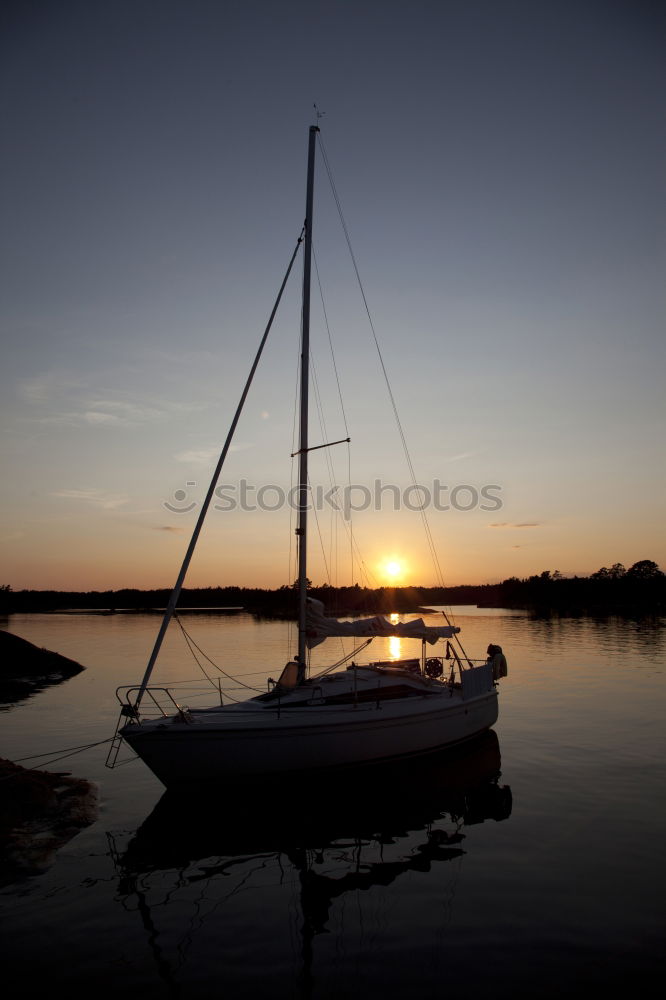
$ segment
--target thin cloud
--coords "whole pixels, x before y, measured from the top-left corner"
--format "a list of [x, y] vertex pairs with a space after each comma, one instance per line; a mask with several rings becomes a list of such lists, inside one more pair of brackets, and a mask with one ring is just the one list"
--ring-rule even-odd
[[513, 528], [517, 529], [530, 528], [542, 526], [540, 522], [523, 522], [519, 523], [501, 522], [494, 522], [488, 526], [492, 528]]
[[177, 453], [174, 457], [176, 461], [187, 464], [198, 465], [207, 465], [220, 453], [220, 446], [216, 446], [191, 449]]
[[81, 415], [81, 419], [85, 422], [91, 425], [96, 426], [102, 425], [107, 426], [120, 426], [127, 425], [125, 421], [117, 415], [94, 410], [87, 411]]
[[25, 532], [21, 530], [18, 530], [11, 533], [4, 535], [0, 537], [0, 541], [5, 542], [9, 542], [19, 540], [25, 537]]
[[123, 401], [117, 401], [105, 399], [88, 400], [83, 404], [85, 408], [77, 414], [67, 414], [68, 418], [91, 426], [110, 427], [135, 427], [142, 424], [159, 421], [167, 415], [165, 409]]
[[18, 386], [18, 393], [21, 399], [33, 405], [45, 405], [62, 396], [83, 389], [84, 383], [69, 373], [61, 370], [56, 370], [22, 380]]
[[93, 378], [78, 378], [67, 372], [56, 370], [23, 380], [18, 387], [19, 397], [35, 411], [30, 418], [42, 424], [57, 426], [82, 426], [105, 428], [129, 428], [148, 423], [153, 423], [204, 409], [207, 405], [200, 402], [176, 402], [170, 399], [150, 398], [133, 398], [127, 392], [109, 387], [92, 387]]
[[115, 509], [129, 502], [129, 498], [125, 495], [115, 494], [108, 493], [97, 489], [87, 489], [82, 490], [74, 489], [62, 490], [52, 492], [50, 495], [61, 499], [66, 499], [90, 503], [103, 509]]
[[[221, 446], [219, 443], [212, 446], [190, 449], [177, 453], [174, 457], [175, 461], [193, 465], [210, 465], [212, 461], [218, 457], [221, 451]], [[255, 446], [251, 443], [246, 443], [231, 444], [230, 451], [235, 453], [245, 451]]]
[[61, 426], [72, 427], [80, 425], [82, 416], [78, 413], [59, 412], [35, 418], [28, 418], [32, 421], [40, 425], [63, 427]]
[[[143, 515], [153, 515], [161, 513], [160, 508], [156, 507], [147, 508], [132, 510], [119, 510], [118, 513], [124, 517], [128, 515], [134, 515], [132, 516]], [[144, 523], [142, 522], [136, 522], [139, 523]]]
[[446, 457], [444, 460], [447, 464], [452, 462], [461, 461], [473, 457], [475, 457], [482, 453], [477, 451], [469, 451]]

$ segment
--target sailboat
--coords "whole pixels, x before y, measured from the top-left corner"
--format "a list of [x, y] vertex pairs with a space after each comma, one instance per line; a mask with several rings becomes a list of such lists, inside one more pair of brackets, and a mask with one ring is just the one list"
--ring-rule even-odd
[[[122, 711], [107, 763], [112, 767], [124, 739], [167, 788], [214, 781], [231, 782], [329, 772], [399, 760], [428, 753], [473, 738], [493, 726], [498, 716], [498, 679], [506, 673], [506, 662], [499, 647], [490, 646], [488, 659], [481, 663], [468, 658], [460, 641], [458, 628], [444, 614], [445, 624], [427, 626], [421, 618], [397, 624], [381, 616], [346, 622], [327, 617], [323, 605], [308, 598], [307, 559], [308, 468], [308, 419], [310, 303], [315, 155], [318, 126], [312, 125], [309, 132], [305, 222], [244, 389], [201, 510], [141, 684], [117, 691]], [[169, 689], [151, 687], [150, 681], [163, 639], [174, 612], [195, 546], [295, 256], [302, 243], [304, 252], [300, 376], [298, 515], [298, 650], [266, 692], [242, 702], [194, 709], [183, 708]], [[326, 639], [337, 636], [359, 637], [365, 641], [377, 636], [396, 636], [421, 642], [421, 655], [405, 660], [352, 663], [311, 676], [308, 670], [308, 651]], [[426, 654], [426, 646], [446, 643], [439, 655]]]

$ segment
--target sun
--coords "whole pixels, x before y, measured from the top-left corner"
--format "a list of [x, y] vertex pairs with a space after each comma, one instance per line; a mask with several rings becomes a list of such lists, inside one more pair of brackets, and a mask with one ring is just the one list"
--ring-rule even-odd
[[385, 580], [390, 583], [397, 584], [403, 578], [405, 571], [405, 567], [404, 563], [394, 557], [390, 557], [383, 561], [381, 565], [381, 571]]

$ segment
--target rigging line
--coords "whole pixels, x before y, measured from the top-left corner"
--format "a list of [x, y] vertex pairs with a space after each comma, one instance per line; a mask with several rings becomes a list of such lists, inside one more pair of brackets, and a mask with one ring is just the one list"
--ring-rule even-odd
[[254, 359], [251, 369], [245, 384], [224, 444], [203, 502], [175, 584], [173, 589], [136, 698], [134, 708], [138, 710], [147, 687], [172, 616], [175, 610], [204, 521], [239, 421], [285, 288], [300, 246], [304, 238], [305, 226], [303, 226], [295, 246]]
[[329, 323], [324, 299], [322, 286], [315, 249], [313, 243], [312, 250], [313, 257], [324, 318], [336, 381], [345, 430], [346, 436], [349, 436], [349, 432], [339, 376], [338, 370], [335, 357]]
[[[330, 575], [322, 534], [320, 527], [318, 515], [315, 503], [312, 503], [312, 509], [314, 514], [324, 563], [326, 575], [326, 577], [330, 585]], [[310, 479], [308, 475], [308, 483], [311, 495], [312, 495], [312, 488]]]
[[357, 554], [357, 558], [361, 569], [361, 573], [365, 575], [366, 580], [370, 583], [374, 584], [375, 589], [379, 587], [379, 581], [368, 567], [364, 559], [363, 558], [355, 539], [354, 540], [354, 544]]
[[[324, 543], [318, 515], [316, 503], [313, 498], [312, 508], [315, 518], [325, 570], [327, 580], [331, 586], [331, 576], [326, 556]], [[311, 482], [308, 475], [308, 482], [311, 497], [314, 497]], [[344, 654], [344, 644], [341, 640], [341, 646]]]
[[[347, 519], [344, 516], [339, 506], [336, 505], [335, 511], [337, 511], [338, 521], [341, 524], [349, 539], [351, 551], [356, 553], [356, 561], [359, 567], [359, 573], [364, 574], [368, 582], [373, 582], [375, 587], [379, 587], [379, 582], [375, 576], [371, 573], [366, 564], [355, 536], [353, 533], [351, 518]], [[352, 579], [351, 586], [354, 585]]]
[[[324, 441], [329, 440], [328, 435], [321, 397], [319, 389], [317, 373], [314, 358], [314, 354], [311, 347], [310, 352], [310, 368], [312, 376], [312, 382], [322, 437]], [[323, 446], [325, 460], [329, 476], [329, 483], [333, 489], [335, 478], [335, 472], [330, 448], [327, 446]]]
[[[191, 676], [182, 680], [169, 680], [169, 689], [173, 688], [180, 685], [187, 686], [194, 692], [200, 691], [195, 686], [199, 679], [194, 680]], [[208, 687], [207, 685], [201, 689], [202, 695], [208, 696]], [[193, 693], [192, 696], [200, 697], [200, 694]], [[216, 684], [216, 690], [218, 689]]]
[[104, 740], [88, 744], [55, 750], [51, 750], [36, 754], [30, 755], [16, 759], [14, 763], [17, 763], [46, 756], [53, 754], [65, 754], [69, 755], [70, 752], [77, 752], [86, 750], [112, 741], [115, 737], [111, 737]]
[[[379, 343], [376, 331], [352, 246], [350, 238], [324, 144], [320, 134], [317, 135], [327, 173], [358, 283], [385, 381], [412, 481], [413, 486], [417, 487], [416, 476], [402, 425]], [[432, 534], [425, 511], [422, 507], [420, 511], [428, 545], [440, 586], [445, 586], [442, 572]], [[455, 640], [467, 658], [461, 642], [456, 635]], [[444, 616], [447, 623], [452, 624], [448, 614], [444, 611]]]
[[[175, 615], [176, 620], [182, 630], [188, 644], [192, 644], [203, 657], [220, 673], [235, 683], [239, 684], [242, 687], [256, 692], [263, 693], [262, 689], [258, 689], [244, 683], [241, 679], [230, 674], [217, 665], [197, 644], [193, 638], [188, 634], [179, 616]], [[193, 657], [208, 680], [214, 685], [217, 691], [217, 686], [207, 674], [197, 659], [194, 653], [192, 653]]]
[[[325, 324], [336, 381], [346, 437], [350, 438], [340, 381], [333, 344], [323, 292], [323, 288], [313, 243], [312, 251]], [[353, 546], [351, 542], [353, 535], [353, 528], [350, 515], [349, 534], [350, 538], [350, 582], [353, 586]], [[348, 484], [351, 488], [351, 450], [349, 442], [347, 446], [348, 466]]]
[[119, 762], [114, 763], [114, 769], [121, 767], [140, 759], [138, 755], [134, 755], [124, 760]]
[[[314, 354], [311, 347], [310, 354], [312, 381], [322, 438], [328, 441], [328, 435], [321, 396], [314, 359]], [[336, 478], [334, 465], [331, 450], [326, 446], [325, 451], [325, 460], [328, 473], [330, 489], [333, 495], [337, 491]], [[331, 565], [337, 564], [337, 548], [334, 541], [334, 532], [332, 528], [330, 543], [331, 547], [330, 560]], [[334, 582], [330, 571], [327, 567], [327, 575], [329, 584], [337, 583], [337, 575]], [[314, 509], [316, 514], [316, 504], [314, 492], [309, 484]], [[335, 531], [335, 540], [337, 540], [337, 531]]]
[[[348, 529], [351, 544], [353, 545], [353, 549], [356, 553], [356, 557], [361, 573], [365, 573], [366, 579], [374, 584], [375, 588], [379, 587], [379, 582], [372, 572], [369, 570], [357, 541], [356, 536], [353, 535], [351, 520]], [[346, 524], [343, 518], [343, 522], [346, 528]]]
[[176, 614], [173, 615], [177, 623], [180, 627], [184, 638], [191, 654], [197, 665], [211, 685], [215, 688], [217, 687], [212, 679], [208, 674], [198, 659], [192, 648], [189, 637], [181, 621], [180, 617]]
[[[88, 747], [83, 747], [68, 753], [64, 753], [61, 755], [41, 763], [40, 768], [44, 768], [59, 761], [76, 755]], [[115, 738], [112, 737], [94, 744], [90, 744], [89, 748], [111, 742]], [[22, 759], [28, 759], [27, 757]]]
[[[337, 533], [339, 520], [342, 520], [343, 528], [347, 532], [350, 543], [350, 557], [351, 585], [353, 586], [354, 547], [357, 551], [359, 561], [363, 561], [353, 534], [353, 524], [351, 514], [347, 520], [341, 514], [340, 508], [336, 505], [331, 515], [331, 541], [331, 564], [333, 564], [333, 556], [335, 552], [335, 564], [337, 568]], [[313, 245], [312, 250], [323, 313], [336, 380], [342, 416], [346, 435], [350, 437], [341, 387], [325, 302], [319, 269]], [[314, 360], [314, 353], [311, 346], [311, 368], [313, 379], [314, 392], [323, 440], [328, 440], [328, 436]], [[326, 450], [326, 459], [331, 489], [337, 493], [335, 465], [332, 454]], [[351, 486], [351, 450], [349, 442], [347, 446], [348, 485]], [[338, 515], [337, 520], [335, 516], [336, 510]], [[337, 583], [337, 569], [335, 584]]]
[[348, 654], [313, 677], [314, 680], [327, 674], [343, 664], [353, 656], [360, 652], [370, 644], [375, 637], [374, 636], [369, 638], [359, 646], [354, 649]]
[[359, 572], [366, 577], [367, 581], [373, 583], [376, 589], [380, 586], [379, 582], [372, 572], [368, 568], [356, 539], [352, 532], [351, 522], [348, 526], [343, 517], [343, 524], [348, 532], [353, 549], [356, 553], [356, 559], [359, 566]]
[[[317, 373], [314, 358], [314, 353], [311, 345], [310, 350], [310, 366], [313, 390], [322, 437], [324, 441], [328, 440], [328, 435], [321, 396], [319, 389]], [[331, 452], [327, 446], [324, 450], [324, 458], [328, 472], [329, 482], [332, 491], [335, 489], [334, 478], [335, 480], [335, 472]], [[330, 572], [327, 569], [327, 575], [329, 584], [333, 583]], [[311, 488], [310, 484], [310, 494], [313, 499], [313, 508], [314, 506], [314, 495]], [[331, 563], [333, 559], [333, 551], [331, 551]]]
[[[333, 178], [330, 166], [323, 142], [320, 136], [318, 136], [329, 180], [354, 269], [380, 363], [398, 429], [413, 485], [417, 486], [415, 473], [409, 450], [385, 364], [376, 331], [353, 249], [350, 237], [343, 213], [341, 204]], [[422, 516], [426, 530], [426, 534], [436, 570], [442, 586], [444, 582], [425, 512], [421, 510]]]
[[[355, 548], [357, 555], [357, 559], [366, 569], [366, 574], [374, 580], [377, 587], [378, 583], [373, 575], [368, 571], [353, 533], [353, 525], [351, 515], [346, 519], [339, 506], [336, 503], [334, 514], [336, 510], [339, 517], [335, 520], [336, 528], [340, 520], [349, 538], [352, 557]], [[322, 437], [327, 440], [328, 435], [318, 383], [316, 367], [314, 361], [314, 354], [311, 348], [311, 366], [314, 397], [316, 402]], [[332, 457], [327, 449], [326, 459], [329, 475], [329, 482], [332, 490], [337, 494], [336, 476]], [[348, 457], [349, 483], [351, 486], [351, 452], [348, 444]]]

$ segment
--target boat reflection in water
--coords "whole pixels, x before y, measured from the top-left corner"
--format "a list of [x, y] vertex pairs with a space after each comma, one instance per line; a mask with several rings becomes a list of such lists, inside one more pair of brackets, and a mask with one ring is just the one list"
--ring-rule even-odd
[[460, 746], [389, 765], [358, 767], [345, 773], [290, 784], [249, 782], [235, 788], [197, 786], [188, 791], [167, 791], [131, 841], [123, 857], [123, 865], [138, 871], [180, 866], [209, 856], [271, 851], [290, 854], [294, 848], [324, 848], [342, 838], [383, 839], [406, 835], [406, 831], [427, 830], [434, 823], [447, 817], [458, 826], [481, 822], [485, 819], [505, 820], [511, 813], [511, 789], [499, 785], [501, 759], [497, 734], [492, 730]]
[[[252, 985], [254, 996], [267, 989], [270, 976], [298, 978], [304, 996], [312, 993], [316, 935], [342, 932], [332, 925], [341, 919], [336, 900], [378, 887], [388, 888], [407, 872], [431, 874], [442, 863], [464, 858], [465, 828], [488, 820], [502, 821], [511, 816], [511, 788], [500, 784], [500, 755], [497, 735], [491, 731], [463, 745], [389, 767], [361, 769], [320, 783], [299, 782], [297, 787], [247, 785], [240, 789], [200, 788], [187, 795], [167, 791], [122, 852], [113, 845], [122, 903], [140, 912], [159, 975], [171, 988], [184, 986], [193, 970], [202, 989], [204, 976], [222, 986]], [[262, 938], [263, 978], [253, 983], [252, 952], [243, 953], [243, 937]], [[292, 929], [287, 939], [282, 926], [291, 919]]]

